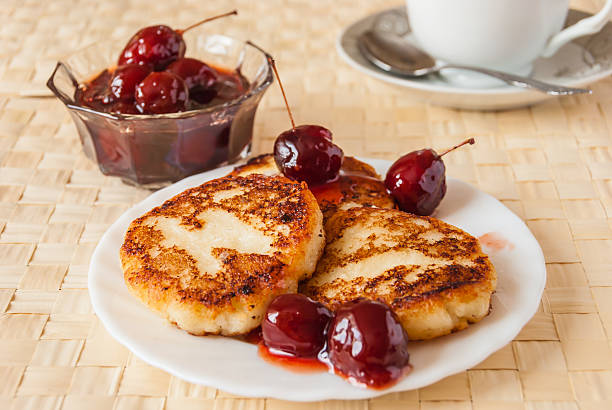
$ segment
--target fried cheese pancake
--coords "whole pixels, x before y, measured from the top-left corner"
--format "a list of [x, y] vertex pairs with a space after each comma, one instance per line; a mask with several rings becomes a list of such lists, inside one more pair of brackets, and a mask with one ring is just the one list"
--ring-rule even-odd
[[234, 170], [228, 175], [240, 176], [244, 176], [252, 174], [275, 175], [282, 175], [275, 162], [273, 154], [263, 154], [249, 159], [245, 164], [235, 167]]
[[431, 217], [421, 217], [396, 210], [361, 207], [336, 212], [326, 223], [326, 248], [313, 276], [300, 287], [303, 293], [333, 309], [346, 302], [362, 297], [383, 302], [389, 305], [399, 318], [409, 337], [414, 340], [430, 339], [462, 329], [486, 316], [489, 311], [491, 297], [496, 285], [496, 272], [487, 255], [483, 253], [477, 239], [458, 228]]
[[148, 307], [192, 334], [211, 334], [234, 335], [246, 333], [259, 325], [270, 301], [279, 294], [297, 291], [298, 282], [312, 275], [324, 246], [324, 237], [321, 213], [314, 197], [305, 184], [293, 181], [281, 176], [268, 176], [255, 174], [242, 177], [223, 177], [184, 191], [132, 222], [126, 234], [120, 253], [125, 282], [129, 290]]
[[[372, 166], [347, 155], [344, 159], [338, 180], [321, 186], [310, 187], [318, 202], [325, 220], [339, 209], [346, 209], [356, 206], [366, 206], [384, 208], [395, 208], [394, 199], [388, 194], [383, 182]], [[247, 175], [257, 173], [267, 175], [280, 175], [272, 154], [265, 154], [253, 158], [244, 165], [235, 168], [229, 175]]]

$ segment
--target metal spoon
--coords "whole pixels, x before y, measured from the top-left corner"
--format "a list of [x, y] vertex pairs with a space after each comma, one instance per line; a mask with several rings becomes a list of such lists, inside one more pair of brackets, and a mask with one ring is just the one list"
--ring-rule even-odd
[[405, 77], [420, 77], [435, 73], [448, 68], [467, 70], [476, 72], [497, 78], [511, 85], [523, 88], [529, 88], [544, 92], [550, 95], [567, 95], [587, 93], [592, 94], [592, 90], [588, 89], [565, 87], [546, 83], [529, 78], [512, 74], [477, 67], [449, 64], [439, 64], [430, 56], [417, 48], [400, 36], [387, 32], [381, 34], [369, 29], [358, 37], [358, 44], [359, 50], [366, 59], [377, 67], [387, 72]]

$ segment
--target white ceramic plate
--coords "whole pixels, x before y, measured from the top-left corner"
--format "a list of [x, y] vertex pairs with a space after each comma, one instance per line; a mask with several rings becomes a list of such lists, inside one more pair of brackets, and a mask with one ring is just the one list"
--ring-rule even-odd
[[[372, 390], [355, 387], [339, 377], [328, 373], [305, 374], [292, 372], [268, 363], [258, 356], [256, 346], [229, 338], [209, 336], [201, 337], [190, 335], [167, 323], [150, 311], [129, 293], [124, 283], [118, 255], [125, 231], [132, 220], [184, 190], [228, 173], [232, 167], [225, 167], [190, 177], [155, 193], [126, 212], [105, 233], [93, 254], [89, 271], [89, 290], [94, 310], [110, 334], [144, 361], [190, 382], [211, 386], [235, 394], [253, 397], [269, 397], [297, 401], [314, 401], [330, 399], [364, 399], [388, 393], [419, 388], [474, 366], [511, 341], [537, 310], [545, 282], [545, 263], [540, 246], [522, 221], [497, 200], [467, 184], [454, 179], [448, 179], [448, 190], [436, 216], [477, 236], [493, 232], [506, 239], [510, 246], [500, 251], [488, 251], [499, 277], [491, 314], [466, 330], [430, 341], [411, 343], [410, 350], [414, 370], [397, 384], [386, 390]], [[384, 175], [391, 162], [364, 159]]]
[[[374, 26], [405, 36], [406, 41], [413, 42], [404, 6], [367, 16], [347, 27], [339, 36], [337, 42], [338, 53], [352, 67], [368, 75], [391, 84], [402, 87], [415, 98], [433, 104], [466, 109], [491, 110], [514, 108], [534, 104], [554, 97], [536, 91], [523, 89], [500, 83], [491, 82], [487, 79], [480, 77], [473, 79], [463, 71], [461, 76], [457, 71], [454, 76], [467, 82], [465, 84], [455, 81], [447, 81], [444, 77], [433, 75], [416, 79], [398, 77], [378, 69], [369, 63], [360, 53], [357, 46], [357, 37]], [[612, 23], [609, 23], [598, 33], [576, 39], [564, 46], [551, 58], [536, 59], [531, 77], [546, 82], [572, 87], [582, 87], [608, 76], [612, 74]], [[565, 24], [571, 24], [591, 15], [580, 11], [570, 9]], [[478, 79], [484, 81], [483, 85], [478, 84]]]

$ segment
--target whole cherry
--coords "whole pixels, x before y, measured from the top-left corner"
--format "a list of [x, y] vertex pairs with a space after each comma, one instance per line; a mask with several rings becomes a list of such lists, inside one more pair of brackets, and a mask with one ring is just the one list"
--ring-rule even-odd
[[110, 80], [110, 88], [111, 92], [116, 99], [123, 102], [128, 102], [133, 101], [136, 87], [151, 72], [151, 68], [147, 65], [129, 64], [128, 65], [120, 66], [115, 70]]
[[393, 163], [387, 172], [385, 180], [385, 185], [389, 193], [393, 196], [401, 210], [423, 216], [431, 215], [446, 194], [445, 167], [442, 156], [466, 144], [475, 144], [474, 138], [470, 138], [439, 155], [433, 149], [424, 149], [411, 152], [401, 157]]
[[329, 360], [337, 372], [360, 383], [372, 387], [384, 387], [401, 377], [405, 368], [409, 367], [408, 336], [394, 313], [386, 304], [364, 299], [358, 299], [342, 306], [337, 310], [329, 328], [327, 345]]
[[304, 181], [310, 186], [315, 186], [336, 179], [343, 161], [343, 150], [332, 142], [331, 131], [321, 126], [315, 125], [301, 125], [281, 133], [277, 138], [274, 145], [274, 156], [276, 164], [282, 171], [284, 175], [295, 180]]
[[168, 26], [164, 25], [148, 26], [140, 30], [130, 39], [121, 53], [118, 61], [118, 65], [136, 64], [151, 65], [156, 70], [162, 70], [173, 61], [184, 56], [186, 47], [185, 43], [181, 35]]
[[319, 303], [301, 294], [284, 294], [277, 297], [270, 303], [261, 326], [262, 330], [263, 343], [268, 349], [296, 357], [303, 357], [316, 358], [319, 352], [324, 348], [326, 340], [325, 332], [332, 315], [330, 311]]
[[[292, 179], [306, 182], [309, 186], [313, 186], [326, 183], [337, 178], [341, 167], [344, 156], [342, 149], [333, 143], [331, 131], [319, 125], [306, 125], [296, 126], [273, 57], [265, 54], [277, 78], [291, 123], [292, 128], [280, 134], [274, 142], [274, 155], [275, 163], [284, 175]], [[264, 52], [252, 43], [247, 43]]]
[[186, 47], [183, 37], [183, 33], [206, 22], [230, 15], [234, 15], [238, 12], [234, 9], [232, 12], [226, 13], [220, 15], [205, 19], [182, 30], [175, 30], [165, 25], [158, 25], [145, 27], [132, 36], [122, 51], [118, 60], [118, 66], [129, 64], [150, 65], [157, 71], [165, 69], [170, 63], [184, 56]]
[[217, 79], [216, 71], [205, 63], [197, 59], [184, 57], [176, 60], [169, 65], [165, 70], [175, 74], [184, 80], [189, 90], [190, 98], [202, 104], [210, 102], [216, 96], [216, 91], [212, 88]]
[[163, 71], [165, 72], [152, 72], [140, 83], [136, 86], [135, 97], [136, 106], [141, 113], [146, 114], [161, 114], [177, 112], [186, 110], [189, 95], [187, 86], [181, 78], [172, 73]]

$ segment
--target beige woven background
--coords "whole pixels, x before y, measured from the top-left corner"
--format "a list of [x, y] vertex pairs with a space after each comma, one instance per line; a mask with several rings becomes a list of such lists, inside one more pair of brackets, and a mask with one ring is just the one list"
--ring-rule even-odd
[[[200, 0], [130, 1], [2, 0], [0, 10], [0, 409], [212, 409], [221, 410], [334, 409], [343, 410], [424, 409], [580, 410], [612, 409], [612, 83], [610, 78], [593, 85], [594, 95], [557, 99], [533, 108], [496, 113], [458, 111], [419, 104], [401, 91], [372, 80], [347, 67], [334, 52], [335, 38], [344, 26], [372, 11], [396, 5], [402, 1], [276, 0], [209, 2]], [[328, 125], [347, 154], [392, 159], [402, 152], [424, 147], [445, 148], [468, 135], [477, 137], [479, 144], [444, 158], [450, 175], [472, 183], [496, 196], [526, 221], [544, 249], [548, 270], [548, 284], [539, 312], [514, 341], [476, 367], [423, 389], [365, 401], [338, 401], [304, 404], [233, 397], [215, 389], [192, 385], [141, 362], [109, 336], [92, 312], [86, 287], [89, 258], [102, 233], [126, 208], [148, 194], [104, 175], [82, 155], [79, 140], [65, 108], [43, 86], [57, 58], [86, 44], [111, 37], [123, 42], [140, 27], [157, 22], [181, 28], [199, 18], [235, 7], [241, 11], [237, 18], [213, 23], [209, 29], [256, 41], [276, 56], [298, 122]], [[289, 126], [276, 85], [267, 93], [256, 119], [254, 153], [269, 151], [276, 135]], [[573, 1], [575, 8], [596, 11], [604, 0]]]

